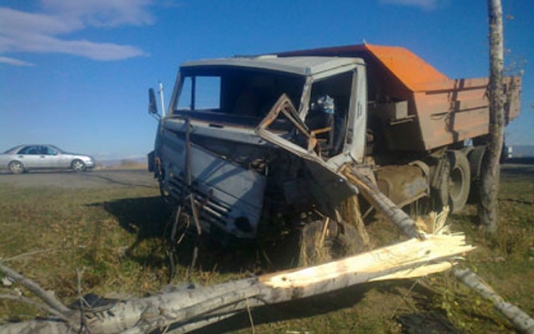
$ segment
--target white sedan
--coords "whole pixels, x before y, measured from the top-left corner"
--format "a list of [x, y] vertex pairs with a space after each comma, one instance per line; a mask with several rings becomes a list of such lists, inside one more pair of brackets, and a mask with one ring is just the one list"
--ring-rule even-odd
[[89, 168], [95, 167], [95, 159], [88, 155], [78, 154], [65, 152], [53, 145], [39, 145], [21, 145], [10, 149], [0, 155], [0, 169], [8, 169], [14, 174], [19, 174], [34, 169], [71, 169], [75, 171], [82, 172]]

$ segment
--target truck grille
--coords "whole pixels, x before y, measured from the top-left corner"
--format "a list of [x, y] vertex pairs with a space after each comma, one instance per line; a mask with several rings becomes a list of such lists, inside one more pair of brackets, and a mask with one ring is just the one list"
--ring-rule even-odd
[[[213, 197], [213, 194], [206, 194], [201, 191], [197, 183], [193, 182], [192, 187], [192, 191], [197, 208], [202, 208], [198, 211], [200, 220], [211, 224], [219, 225], [221, 227], [226, 225], [230, 215], [231, 207]], [[180, 175], [174, 175], [170, 178], [168, 190], [172, 196], [177, 199], [181, 198], [183, 189], [188, 188], [181, 172]], [[186, 201], [184, 204], [190, 208], [190, 202]], [[211, 193], [213, 190], [209, 189]]]

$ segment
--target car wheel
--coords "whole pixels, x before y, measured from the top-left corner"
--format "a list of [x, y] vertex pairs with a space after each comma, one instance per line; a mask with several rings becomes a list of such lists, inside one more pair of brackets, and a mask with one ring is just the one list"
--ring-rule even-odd
[[9, 170], [14, 174], [20, 174], [25, 172], [25, 169], [22, 163], [18, 161], [12, 161], [9, 165]]
[[80, 160], [75, 160], [71, 163], [71, 167], [74, 171], [79, 172], [83, 172], [86, 170], [86, 166], [84, 162]]

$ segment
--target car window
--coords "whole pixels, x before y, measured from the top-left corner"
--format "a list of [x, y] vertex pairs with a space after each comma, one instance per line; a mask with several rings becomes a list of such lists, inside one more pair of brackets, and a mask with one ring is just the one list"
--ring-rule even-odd
[[40, 155], [44, 155], [48, 154], [48, 151], [46, 146], [39, 146], [38, 149], [38, 151]]
[[17, 153], [20, 154], [24, 154], [35, 155], [40, 154], [39, 149], [37, 146], [26, 146]]
[[55, 155], [57, 154], [57, 150], [52, 147], [49, 146], [45, 147], [45, 154], [50, 155]]

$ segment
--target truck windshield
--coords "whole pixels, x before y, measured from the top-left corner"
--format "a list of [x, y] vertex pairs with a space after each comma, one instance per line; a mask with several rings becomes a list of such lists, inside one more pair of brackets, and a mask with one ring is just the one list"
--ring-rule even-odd
[[181, 84], [179, 92], [179, 98], [175, 100], [173, 115], [187, 115], [197, 119], [216, 118], [228, 123], [235, 123], [257, 125], [266, 115], [280, 96], [286, 93], [298, 109], [305, 81], [304, 77], [280, 72], [241, 68], [209, 68], [181, 69]]

